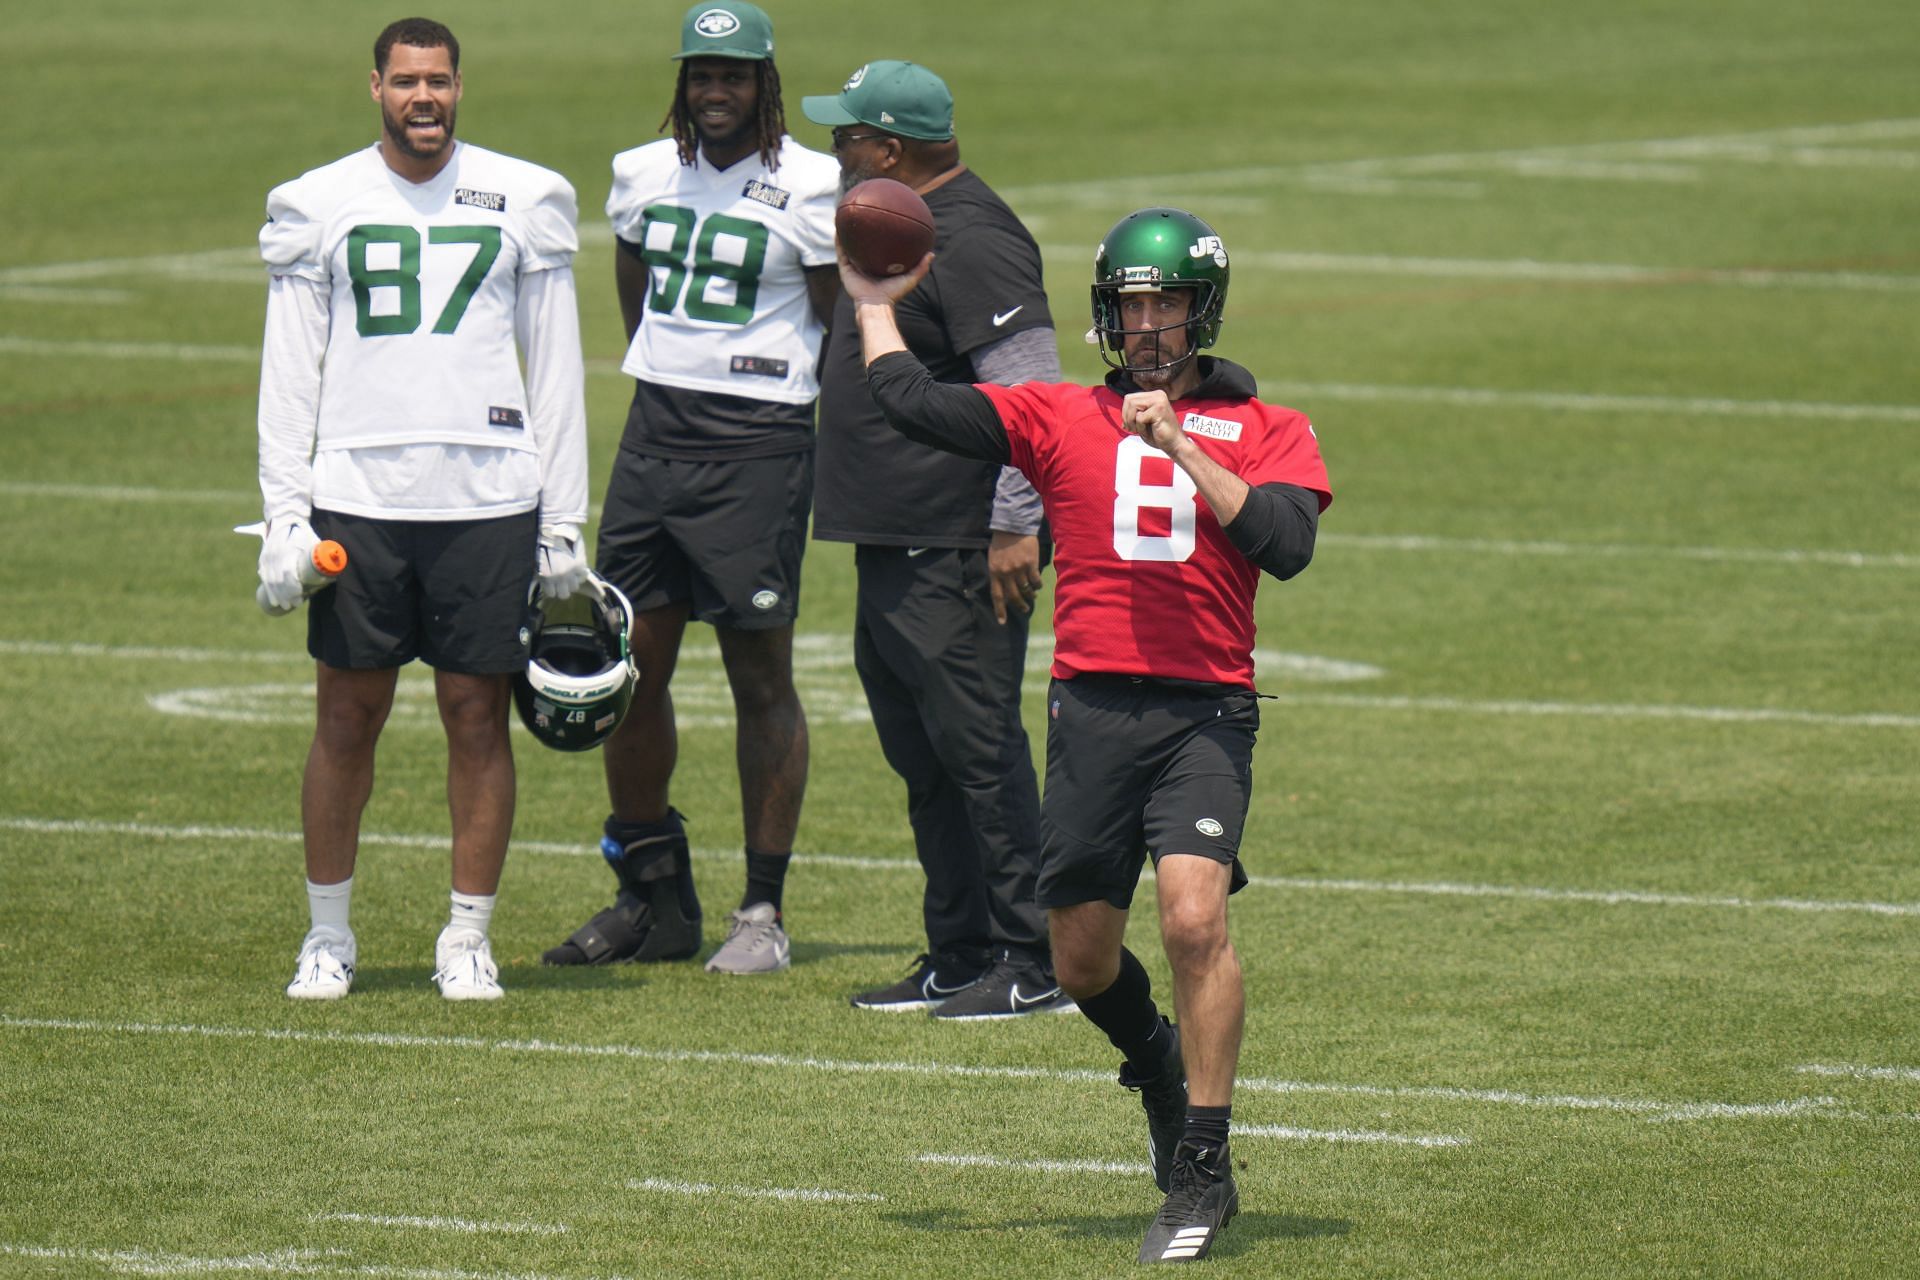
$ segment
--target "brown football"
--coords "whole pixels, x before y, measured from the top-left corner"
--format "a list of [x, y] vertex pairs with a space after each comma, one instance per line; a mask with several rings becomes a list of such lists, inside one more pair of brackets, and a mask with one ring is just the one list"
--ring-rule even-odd
[[933, 218], [924, 200], [908, 186], [892, 179], [875, 178], [858, 183], [843, 196], [836, 210], [835, 225], [839, 241], [852, 263], [867, 276], [882, 278], [908, 272], [933, 247], [935, 232]]

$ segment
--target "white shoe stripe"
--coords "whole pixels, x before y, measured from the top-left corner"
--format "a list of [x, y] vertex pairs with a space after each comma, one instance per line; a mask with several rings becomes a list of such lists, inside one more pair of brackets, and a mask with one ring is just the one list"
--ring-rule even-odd
[[1206, 1226], [1195, 1226], [1182, 1229], [1173, 1237], [1175, 1242], [1184, 1242], [1187, 1237], [1197, 1236], [1204, 1237], [1211, 1232], [1211, 1228]]

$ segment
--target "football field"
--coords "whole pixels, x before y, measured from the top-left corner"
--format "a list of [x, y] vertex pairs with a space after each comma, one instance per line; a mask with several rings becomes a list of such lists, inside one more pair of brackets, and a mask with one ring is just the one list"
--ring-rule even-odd
[[[1243, 1209], [1203, 1266], [1242, 1276], [1894, 1276], [1920, 1263], [1920, 24], [1910, 0], [1363, 3], [1058, 4], [768, 0], [793, 134], [825, 149], [798, 107], [872, 57], [923, 61], [953, 86], [963, 153], [1041, 241], [1066, 376], [1092, 382], [1102, 366], [1082, 340], [1094, 243], [1131, 208], [1173, 203], [1210, 220], [1233, 256], [1220, 352], [1313, 420], [1336, 492], [1311, 569], [1259, 594], [1262, 731], [1234, 931], [1250, 994], [1233, 1138]], [[954, 1026], [851, 1009], [848, 994], [898, 977], [921, 948], [920, 891], [900, 784], [882, 760], [851, 660], [852, 553], [810, 545], [797, 645], [813, 768], [785, 905], [794, 967], [773, 979], [722, 979], [690, 964], [561, 971], [538, 962], [612, 891], [596, 846], [606, 801], [597, 757], [559, 755], [516, 732], [520, 808], [492, 935], [506, 1000], [449, 1005], [428, 978], [447, 902], [445, 753], [427, 674], [409, 669], [382, 744], [353, 896], [361, 966], [350, 999], [313, 1006], [282, 995], [305, 925], [297, 800], [313, 705], [303, 624], [254, 607], [255, 427], [264, 280], [253, 245], [269, 187], [373, 140], [370, 43], [398, 8], [76, 0], [10, 16], [0, 60], [0, 827], [0, 1276], [363, 1276], [426, 1280], [609, 1280], [613, 1277], [1080, 1277], [1125, 1274], [1159, 1201], [1145, 1170], [1145, 1123], [1102, 1036], [1077, 1015]], [[668, 106], [681, 3], [478, 3], [428, 9], [463, 41], [461, 137], [561, 170], [578, 188], [593, 495], [602, 493], [628, 399], [605, 200], [612, 154], [651, 139]], [[732, 707], [711, 631], [694, 627], [673, 686], [682, 724], [674, 803], [688, 814], [712, 948], [742, 880]], [[1148, 890], [1129, 940], [1171, 1002]], [[1027, 722], [1040, 749], [1048, 633], [1038, 623]]]

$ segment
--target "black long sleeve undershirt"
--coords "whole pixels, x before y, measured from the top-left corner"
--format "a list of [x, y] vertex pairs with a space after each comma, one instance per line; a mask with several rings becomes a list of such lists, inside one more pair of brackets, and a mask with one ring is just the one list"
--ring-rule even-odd
[[[938, 383], [917, 359], [904, 351], [882, 356], [868, 365], [869, 390], [892, 427], [916, 442], [965, 457], [1006, 465], [1011, 457], [1010, 441], [991, 399], [971, 385]], [[1305, 570], [1313, 555], [1319, 509], [1318, 496], [1306, 488], [1278, 482], [1251, 487], [1241, 511], [1223, 530], [1229, 541], [1259, 569], [1283, 581]]]
[[868, 364], [869, 391], [891, 425], [910, 439], [927, 446], [969, 458], [1006, 465], [1011, 455], [1009, 438], [989, 397], [970, 384], [937, 382], [916, 357], [906, 352], [893, 352]]

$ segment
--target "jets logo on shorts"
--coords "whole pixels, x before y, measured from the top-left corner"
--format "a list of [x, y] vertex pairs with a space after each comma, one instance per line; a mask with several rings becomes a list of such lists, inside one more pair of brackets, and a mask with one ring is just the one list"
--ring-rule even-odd
[[716, 8], [704, 12], [695, 20], [694, 27], [701, 35], [709, 37], [721, 37], [731, 34], [740, 28], [739, 20], [732, 13]]
[[1211, 838], [1217, 838], [1223, 834], [1224, 830], [1223, 825], [1217, 820], [1210, 818], [1202, 818], [1195, 823], [1196, 829], [1202, 834]]
[[755, 593], [751, 598], [752, 605], [757, 609], [764, 611], [772, 609], [779, 602], [779, 595], [772, 590], [764, 589]]

